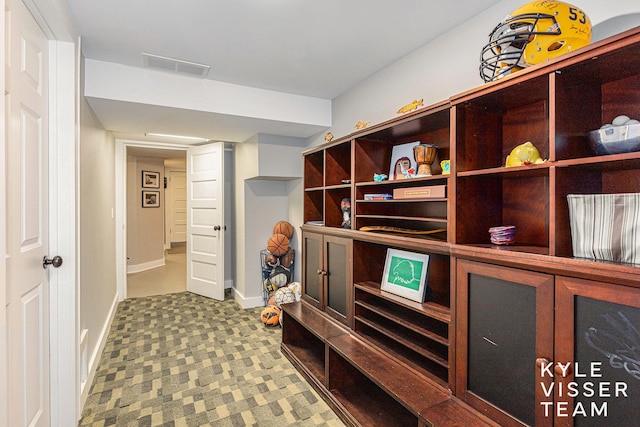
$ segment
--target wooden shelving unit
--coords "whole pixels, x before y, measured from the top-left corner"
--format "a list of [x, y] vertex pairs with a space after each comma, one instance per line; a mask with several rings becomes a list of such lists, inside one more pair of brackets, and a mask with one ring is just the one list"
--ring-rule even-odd
[[[547, 62], [521, 71], [398, 118], [366, 128], [304, 153], [304, 222], [303, 279], [304, 302], [286, 307], [282, 350], [311, 381], [348, 425], [444, 425], [452, 421], [464, 425], [566, 425], [566, 421], [540, 412], [545, 397], [535, 381], [536, 361], [562, 356], [563, 362], [597, 357], [584, 342], [584, 328], [615, 311], [640, 323], [640, 266], [574, 258], [567, 198], [570, 194], [640, 193], [640, 152], [598, 156], [589, 148], [588, 133], [620, 114], [640, 118], [640, 27]], [[429, 254], [428, 286], [431, 299], [419, 303], [381, 290], [384, 261], [389, 248]], [[394, 146], [417, 141], [439, 146], [431, 177], [374, 182], [373, 174], [388, 173]], [[486, 359], [520, 376], [521, 381], [504, 378], [512, 389], [508, 394], [487, 386], [475, 362]], [[368, 200], [365, 196], [427, 186], [445, 186], [446, 195], [438, 198]], [[505, 159], [513, 147], [531, 140], [546, 163], [506, 168]], [[516, 225], [516, 244], [508, 246], [491, 245], [488, 228], [501, 225]], [[625, 400], [616, 403], [616, 425], [634, 425], [636, 409]], [[423, 231], [446, 230], [428, 235], [359, 231], [365, 226], [385, 226]], [[343, 229], [340, 202], [350, 198], [352, 229]], [[502, 331], [508, 323], [521, 326], [518, 334], [487, 336], [486, 325]], [[451, 175], [441, 175], [439, 162], [450, 159]], [[345, 264], [334, 260], [326, 264], [330, 254], [344, 253]], [[493, 343], [506, 351], [493, 354]], [[633, 393], [636, 403], [640, 397], [640, 386]]]

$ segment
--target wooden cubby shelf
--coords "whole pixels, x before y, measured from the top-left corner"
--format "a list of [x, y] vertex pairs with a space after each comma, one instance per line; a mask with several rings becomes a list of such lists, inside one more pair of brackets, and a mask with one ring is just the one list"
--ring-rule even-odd
[[[589, 144], [589, 134], [621, 114], [640, 120], [640, 26], [630, 30], [396, 118], [357, 131], [304, 152], [304, 223], [302, 230], [302, 302], [286, 306], [284, 318], [282, 350], [349, 426], [527, 426], [567, 425], [568, 419], [542, 413], [544, 397], [537, 385], [536, 360], [544, 358], [585, 363], [601, 361], [610, 381], [625, 381], [604, 356], [586, 343], [585, 331], [613, 313], [621, 313], [634, 324], [640, 324], [640, 266], [609, 259], [575, 258], [568, 200], [569, 195], [640, 193], [640, 151], [598, 156]], [[426, 302], [418, 302], [380, 289], [390, 249], [428, 255]], [[374, 175], [389, 174], [397, 146], [416, 142], [438, 146], [430, 177], [374, 181]], [[635, 426], [640, 389], [636, 387], [627, 399], [617, 399], [603, 424]], [[529, 140], [545, 163], [506, 167], [506, 158], [513, 149]], [[515, 225], [515, 244], [492, 245], [490, 227]], [[342, 228], [344, 217], [340, 203], [349, 198], [351, 229]], [[547, 386], [566, 387], [573, 377], [551, 377]], [[554, 403], [566, 402], [568, 414], [577, 404], [554, 394]], [[450, 173], [443, 176], [440, 161], [449, 160]], [[505, 372], [496, 384], [496, 372]]]

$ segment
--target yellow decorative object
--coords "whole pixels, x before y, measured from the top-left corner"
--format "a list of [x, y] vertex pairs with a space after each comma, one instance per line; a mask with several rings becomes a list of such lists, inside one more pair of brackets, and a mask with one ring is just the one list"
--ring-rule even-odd
[[334, 135], [330, 132], [326, 134], [324, 138], [326, 142], [330, 142], [334, 137]]
[[356, 123], [355, 128], [356, 129], [358, 130], [363, 129], [370, 125], [370, 121], [364, 121], [360, 120]]
[[402, 114], [410, 112], [415, 110], [419, 107], [423, 106], [423, 99], [418, 99], [420, 100], [415, 100], [409, 104], [406, 105], [401, 108], [397, 111], [397, 114]]
[[539, 164], [547, 162], [541, 158], [537, 149], [531, 142], [526, 142], [514, 148], [511, 152], [506, 158], [505, 166], [509, 167], [526, 165]]

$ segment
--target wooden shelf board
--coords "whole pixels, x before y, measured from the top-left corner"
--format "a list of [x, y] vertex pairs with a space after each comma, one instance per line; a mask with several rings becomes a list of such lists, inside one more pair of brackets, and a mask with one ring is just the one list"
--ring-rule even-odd
[[320, 187], [313, 187], [305, 188], [304, 192], [312, 192], [325, 190], [323, 186], [318, 186]]
[[369, 281], [354, 284], [355, 287], [373, 295], [382, 298], [406, 308], [410, 309], [424, 315], [448, 324], [451, 323], [451, 312], [449, 308], [432, 302], [428, 302], [420, 303], [380, 290], [380, 284]]
[[572, 167], [583, 168], [592, 170], [607, 171], [614, 171], [626, 169], [635, 169], [640, 168], [640, 152], [608, 155], [580, 158], [560, 160], [553, 164], [557, 167]]
[[296, 346], [290, 343], [282, 343], [281, 346], [285, 353], [292, 362], [301, 369], [305, 370], [307, 375], [312, 377], [319, 383], [324, 385], [326, 383], [324, 363], [314, 352], [306, 348], [300, 346]]
[[449, 364], [447, 360], [439, 356], [434, 353], [423, 348], [410, 340], [404, 338], [398, 334], [391, 331], [388, 328], [382, 327], [378, 324], [362, 317], [356, 316], [355, 320], [373, 329], [406, 348], [430, 360], [447, 369], [449, 368]]
[[390, 411], [382, 402], [390, 397], [378, 388], [370, 388], [364, 389], [357, 384], [349, 387], [345, 387], [339, 390], [335, 389], [330, 390], [336, 400], [342, 404], [351, 415], [354, 418], [363, 426], [396, 426], [401, 427], [406, 426], [417, 425], [417, 416], [407, 412], [400, 411], [394, 412]]
[[450, 394], [434, 383], [410, 372], [402, 365], [358, 338], [350, 334], [329, 338], [328, 343], [332, 349], [383, 390], [416, 414], [436, 404], [447, 400]]
[[301, 301], [282, 305], [282, 309], [290, 316], [312, 333], [322, 340], [338, 335], [347, 334], [348, 331], [334, 322], [307, 303]]
[[435, 202], [444, 202], [448, 201], [448, 198], [417, 198], [413, 199], [400, 199], [378, 200], [367, 200], [361, 199], [355, 201], [358, 203], [400, 203]]
[[424, 366], [424, 363], [420, 363], [415, 360], [397, 352], [397, 350], [388, 346], [383, 342], [370, 335], [360, 332], [356, 332], [357, 336], [382, 352], [392, 358], [407, 366], [411, 370], [432, 382], [445, 389], [448, 389], [448, 383], [446, 378], [442, 378]]
[[366, 186], [378, 186], [382, 185], [401, 186], [408, 184], [414, 183], [434, 181], [444, 180], [448, 180], [451, 175], [431, 175], [433, 176], [423, 177], [411, 178], [399, 180], [387, 180], [378, 182], [372, 181], [359, 182], [355, 184], [357, 187]]
[[523, 176], [544, 176], [548, 174], [549, 167], [552, 165], [552, 162], [546, 162], [541, 164], [526, 166], [505, 167], [503, 166], [498, 167], [474, 170], [458, 172], [456, 177], [486, 176], [484, 175], [504, 175], [508, 177], [511, 175], [520, 177]]
[[423, 327], [410, 322], [395, 314], [386, 308], [374, 305], [361, 300], [356, 300], [355, 304], [365, 308], [370, 311], [375, 313], [399, 325], [423, 336], [429, 339], [445, 346], [449, 346], [449, 341], [447, 338], [437, 334]]
[[445, 218], [414, 217], [406, 216], [381, 215], [380, 215], [356, 215], [356, 218], [365, 219], [381, 219], [406, 221], [429, 222], [434, 222], [446, 224], [448, 220]]
[[433, 406], [419, 415], [427, 421], [428, 425], [437, 426], [453, 426], [476, 427], [482, 427], [499, 426], [499, 424], [492, 421], [482, 414], [461, 403], [455, 397]]
[[516, 252], [543, 255], [549, 255], [549, 248], [547, 247], [536, 246], [518, 245], [505, 245], [483, 244], [463, 244], [463, 246], [467, 246], [480, 249], [485, 249], [488, 251]]
[[331, 190], [350, 189], [352, 185], [348, 184], [338, 184], [336, 185], [328, 185], [324, 187], [326, 191], [327, 190]]

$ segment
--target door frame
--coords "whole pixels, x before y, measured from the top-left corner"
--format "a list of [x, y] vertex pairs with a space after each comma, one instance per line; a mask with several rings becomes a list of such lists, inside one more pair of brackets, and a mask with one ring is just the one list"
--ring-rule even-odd
[[115, 181], [115, 222], [116, 252], [116, 275], [118, 299], [119, 302], [127, 298], [127, 225], [126, 221], [127, 213], [127, 149], [130, 147], [167, 150], [186, 151], [189, 146], [181, 144], [177, 144], [161, 142], [132, 140], [124, 139], [116, 139], [115, 144]]
[[[70, 26], [70, 17], [56, 7], [51, 0], [23, 0], [26, 6], [49, 40], [50, 65], [49, 70], [49, 182], [49, 254], [60, 254], [64, 259], [64, 268], [50, 271], [50, 409], [51, 425], [76, 425], [80, 415], [79, 372], [79, 304], [77, 242], [78, 193], [77, 188], [79, 130], [80, 58], [81, 53], [79, 37]], [[7, 378], [7, 366], [8, 352], [6, 330], [6, 294], [0, 291], [0, 378]], [[0, 135], [0, 172], [4, 177], [6, 166], [5, 102], [0, 104], [0, 123], [3, 130]], [[0, 425], [6, 425], [8, 418], [8, 385], [3, 381], [0, 387]], [[0, 289], [6, 289], [6, 241], [0, 238]], [[0, 229], [6, 229], [6, 182], [0, 183]], [[5, 18], [0, 21], [0, 54], [5, 58]], [[3, 66], [0, 75], [0, 87], [5, 91], [5, 71]], [[5, 0], [0, 0], [0, 7], [5, 10]]]

